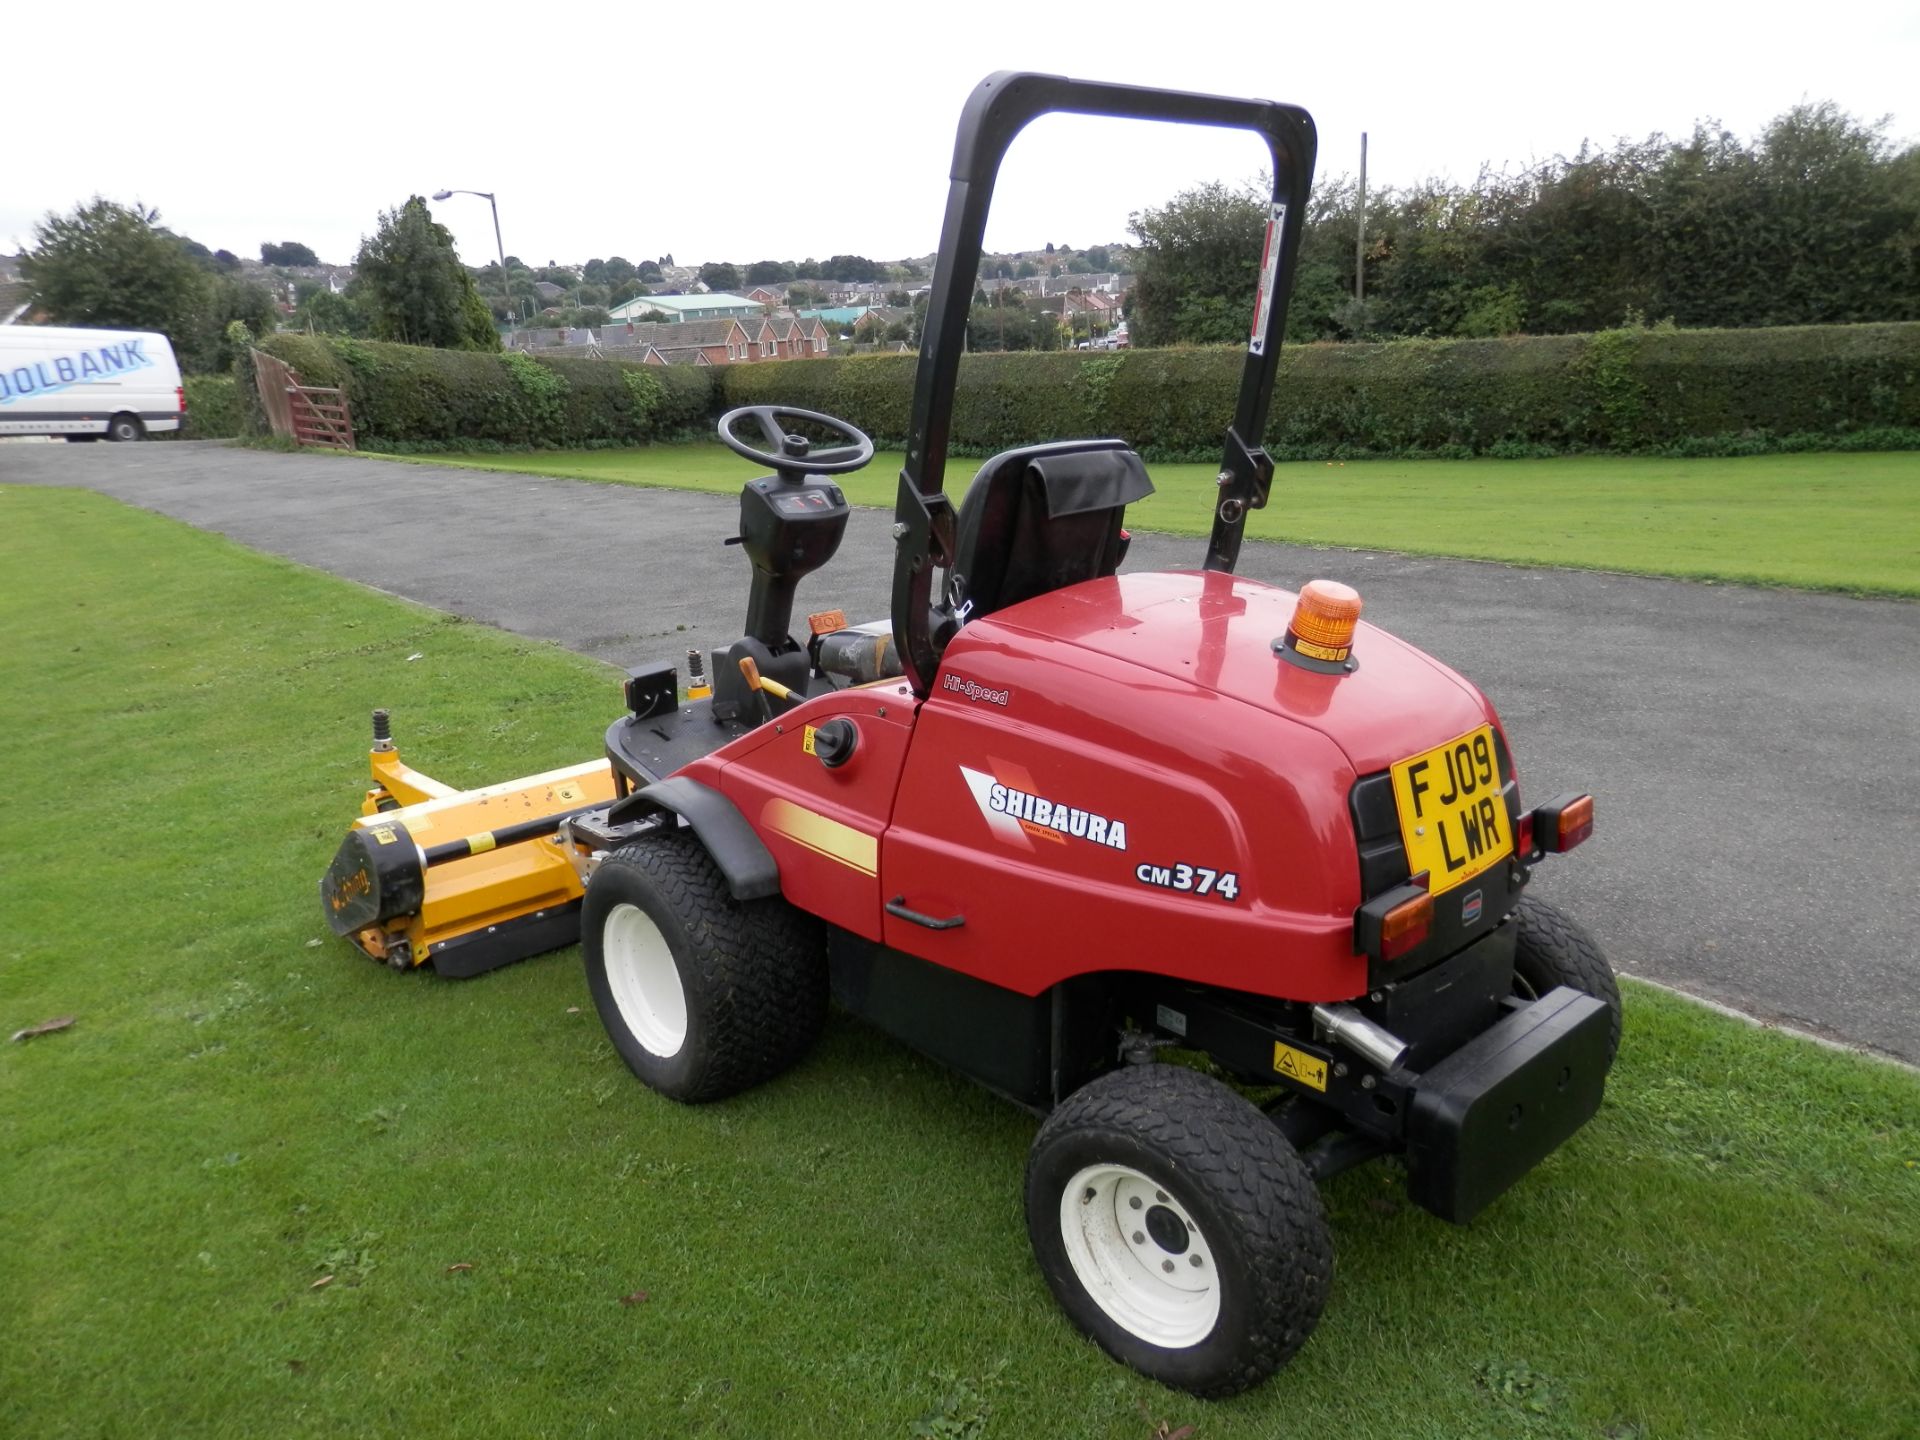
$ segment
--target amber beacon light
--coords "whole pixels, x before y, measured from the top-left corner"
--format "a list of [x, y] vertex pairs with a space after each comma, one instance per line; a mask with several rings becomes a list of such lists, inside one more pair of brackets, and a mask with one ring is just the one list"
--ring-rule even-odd
[[1286, 634], [1273, 645], [1280, 657], [1305, 668], [1330, 673], [1345, 673], [1357, 667], [1350, 653], [1363, 602], [1355, 588], [1330, 580], [1312, 580], [1301, 589]]

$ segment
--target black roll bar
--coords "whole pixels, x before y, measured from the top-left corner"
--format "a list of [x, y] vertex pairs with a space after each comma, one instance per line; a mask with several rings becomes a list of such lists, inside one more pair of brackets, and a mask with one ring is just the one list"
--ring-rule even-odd
[[1053, 111], [1252, 130], [1266, 140], [1272, 159], [1273, 192], [1261, 283], [1233, 421], [1227, 433], [1206, 568], [1230, 572], [1238, 559], [1246, 511], [1265, 506], [1273, 465], [1261, 448], [1316, 151], [1314, 121], [1298, 106], [1020, 72], [997, 72], [976, 86], [960, 118], [939, 252], [919, 358], [908, 447], [897, 496], [892, 624], [906, 676], [921, 699], [930, 692], [944, 638], [935, 636], [931, 606], [932, 570], [952, 564], [956, 514], [943, 486], [955, 389], [994, 182], [1010, 142], [1035, 118]]

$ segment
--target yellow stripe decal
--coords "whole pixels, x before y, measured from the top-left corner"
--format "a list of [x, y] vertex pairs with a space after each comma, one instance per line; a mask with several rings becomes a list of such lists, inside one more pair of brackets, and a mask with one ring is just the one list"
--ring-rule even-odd
[[877, 875], [877, 838], [780, 797], [774, 797], [763, 808], [761, 820], [766, 827], [804, 847], [868, 876]]

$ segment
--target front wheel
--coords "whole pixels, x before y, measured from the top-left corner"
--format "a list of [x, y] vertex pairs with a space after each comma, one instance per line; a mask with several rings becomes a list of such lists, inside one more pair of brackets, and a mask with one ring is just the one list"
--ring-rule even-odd
[[582, 948], [589, 988], [609, 1037], [631, 1070], [646, 1084], [675, 1100], [692, 1103], [721, 1099], [772, 1077], [799, 1059], [823, 1028], [829, 1002], [825, 943], [819, 922], [779, 897], [736, 902], [720, 869], [691, 831], [678, 829], [644, 837], [607, 855], [587, 886], [582, 912]]
[[107, 434], [109, 440], [119, 442], [129, 442], [141, 440], [146, 434], [141, 422], [136, 416], [123, 413], [113, 417], [109, 423]]
[[1111, 1355], [1161, 1383], [1205, 1397], [1228, 1396], [1258, 1383], [1291, 1358], [1312, 1331], [1327, 1299], [1332, 1269], [1331, 1237], [1320, 1198], [1302, 1160], [1269, 1119], [1223, 1083], [1182, 1066], [1158, 1064], [1128, 1067], [1088, 1083], [1052, 1114], [1035, 1139], [1026, 1171], [1026, 1216], [1041, 1273], [1071, 1319]]

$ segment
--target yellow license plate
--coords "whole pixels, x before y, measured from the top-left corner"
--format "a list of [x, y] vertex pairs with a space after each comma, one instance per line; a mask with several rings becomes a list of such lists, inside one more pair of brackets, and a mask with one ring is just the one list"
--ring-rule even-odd
[[1513, 852], [1513, 840], [1490, 726], [1482, 726], [1438, 747], [1395, 763], [1391, 771], [1399, 818], [1411, 874], [1429, 873], [1429, 892], [1438, 895], [1481, 874]]

